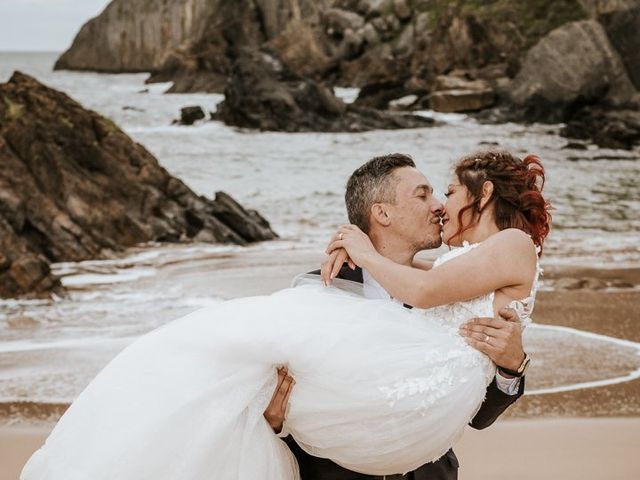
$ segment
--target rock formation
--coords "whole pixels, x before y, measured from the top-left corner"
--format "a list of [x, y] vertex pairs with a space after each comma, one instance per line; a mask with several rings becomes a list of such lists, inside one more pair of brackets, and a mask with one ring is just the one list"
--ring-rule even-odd
[[70, 48], [60, 57], [55, 66], [56, 69], [88, 70], [103, 72], [147, 72], [159, 68], [169, 55], [194, 38], [201, 36], [220, 0], [174, 0], [170, 1], [158, 0], [113, 0], [99, 16], [87, 22], [81, 29]]
[[[56, 67], [105, 71], [152, 71], [151, 81], [174, 81], [171, 92], [223, 92], [240, 52], [247, 49], [272, 51], [297, 75], [334, 86], [359, 87], [362, 91], [356, 105], [384, 109], [434, 108], [444, 111], [473, 111], [495, 107], [510, 109], [521, 120], [566, 121], [584, 105], [612, 108], [634, 108], [627, 101], [640, 87], [640, 0], [536, 0], [516, 2], [505, 0], [482, 2], [475, 0], [261, 0], [113, 0], [104, 13], [84, 26], [71, 48], [61, 58]], [[473, 88], [441, 89], [437, 82], [444, 74], [470, 81]], [[493, 111], [485, 117], [501, 118]], [[571, 75], [573, 66], [582, 74]]]
[[205, 118], [205, 114], [203, 110], [200, 106], [189, 106], [181, 109], [180, 115], [180, 119], [173, 122], [176, 123], [187, 126], [192, 125], [197, 121]]
[[153, 72], [151, 81], [175, 81], [172, 92], [202, 91], [209, 92], [221, 92], [233, 61], [234, 48], [257, 47], [286, 31], [289, 24], [301, 19], [317, 19], [324, 2], [308, 0], [236, 0], [232, 2], [221, 0], [113, 0], [101, 14], [84, 25], [69, 48], [56, 63], [55, 69], [88, 70], [107, 72]]
[[565, 137], [588, 140], [603, 148], [624, 149], [630, 149], [635, 145], [640, 144], [640, 109], [611, 109], [594, 106], [588, 106], [575, 113], [567, 122], [561, 133]]
[[636, 89], [640, 90], [640, 1], [636, 0], [635, 4], [635, 8], [624, 10], [613, 11], [602, 15], [599, 19], [608, 35], [612, 45], [619, 54], [622, 62], [625, 66], [628, 74]]
[[469, 112], [481, 110], [491, 106], [494, 102], [495, 94], [489, 83], [483, 80], [475, 80], [471, 81], [466, 79], [450, 75], [448, 76], [438, 76], [435, 81], [434, 90], [429, 96], [430, 107], [435, 111], [446, 112]]
[[168, 174], [142, 145], [135, 143], [110, 120], [84, 108], [63, 93], [47, 87], [27, 75], [16, 72], [8, 82], [0, 85], [0, 269], [0, 297], [45, 292], [61, 286], [49, 271], [49, 262], [72, 261], [106, 257], [128, 246], [151, 241], [170, 242], [191, 241], [236, 243], [242, 245], [249, 242], [272, 239], [277, 236], [257, 212], [245, 210], [225, 194], [219, 193], [214, 201], [195, 194], [184, 183]]
[[527, 53], [522, 66], [511, 87], [510, 95], [515, 107], [528, 109], [527, 117], [535, 120], [562, 121], [579, 106], [603, 101], [613, 106], [621, 106], [626, 104], [634, 97], [635, 89], [618, 54], [611, 45], [603, 27], [593, 19], [570, 23], [558, 28], [545, 37]]
[[114, 0], [102, 14], [85, 25], [70, 48], [60, 59], [56, 68], [89, 69], [101, 71], [153, 71], [152, 80], [174, 80], [174, 91], [223, 91], [225, 76], [229, 73], [238, 48], [265, 47], [273, 48], [296, 73], [330, 80], [335, 84], [361, 87], [369, 84], [398, 79], [398, 75], [409, 75], [427, 82], [456, 68], [477, 69], [495, 63], [509, 63], [516, 67], [521, 54], [546, 33], [568, 21], [587, 18], [578, 0], [537, 0], [533, 2], [516, 2], [497, 0], [493, 2], [425, 0], [237, 0], [230, 2], [219, 0]]
[[433, 120], [424, 117], [380, 111], [369, 108], [346, 104], [334, 95], [332, 90], [310, 79], [301, 77], [289, 70], [287, 66], [276, 57], [266, 52], [246, 51], [237, 59], [225, 91], [225, 100], [219, 104], [213, 118], [234, 126], [272, 131], [298, 132], [303, 131], [330, 132], [357, 132], [376, 129], [417, 128], [433, 125]]

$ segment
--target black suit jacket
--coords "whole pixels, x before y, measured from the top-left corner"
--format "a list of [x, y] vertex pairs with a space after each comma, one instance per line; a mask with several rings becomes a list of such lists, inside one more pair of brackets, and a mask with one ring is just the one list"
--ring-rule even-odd
[[[367, 475], [350, 471], [343, 468], [327, 459], [312, 456], [303, 451], [290, 435], [285, 440], [296, 457], [299, 465], [302, 480], [365, 480], [373, 478]], [[518, 394], [509, 396], [498, 389], [495, 379], [488, 387], [485, 399], [480, 409], [469, 425], [476, 429], [483, 429], [489, 426], [513, 403], [524, 393], [524, 378], [521, 379]], [[413, 480], [457, 480], [459, 463], [453, 450], [449, 450], [445, 455], [435, 462], [426, 464], [412, 472]], [[341, 269], [338, 277], [347, 280], [363, 283], [363, 274], [360, 268], [352, 270], [346, 266]], [[319, 270], [310, 273], [319, 274]]]

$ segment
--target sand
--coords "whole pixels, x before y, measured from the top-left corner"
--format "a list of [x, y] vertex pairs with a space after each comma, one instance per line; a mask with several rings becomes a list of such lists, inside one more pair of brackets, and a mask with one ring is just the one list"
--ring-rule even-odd
[[[468, 430], [456, 448], [461, 463], [460, 480], [637, 480], [640, 476], [640, 457], [637, 452], [640, 441], [640, 418], [612, 418], [590, 419], [548, 419], [504, 420], [483, 431]], [[21, 467], [29, 456], [44, 440], [50, 427], [0, 427], [0, 480], [17, 480]]]

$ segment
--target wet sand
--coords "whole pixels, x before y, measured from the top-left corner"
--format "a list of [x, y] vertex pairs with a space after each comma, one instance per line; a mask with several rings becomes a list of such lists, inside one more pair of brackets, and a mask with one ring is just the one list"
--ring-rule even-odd
[[[500, 479], [544, 479], [549, 478], [590, 480], [640, 479], [640, 459], [636, 452], [640, 439], [640, 379], [615, 385], [550, 394], [526, 396], [511, 407], [497, 424], [481, 432], [468, 430], [457, 449], [462, 465], [461, 480]], [[640, 269], [599, 270], [549, 267], [544, 278], [546, 286], [556, 285], [559, 290], [539, 292], [533, 320], [539, 324], [560, 325], [619, 338], [640, 342]], [[322, 256], [320, 252], [302, 251], [247, 252], [240, 256], [232, 254], [176, 264], [161, 270], [153, 282], [162, 283], [164, 277], [225, 298], [268, 293], [287, 286], [296, 274], [316, 268]], [[42, 443], [53, 424], [41, 421], [36, 423], [0, 426], [0, 480], [15, 479], [25, 460]], [[612, 290], [610, 282], [618, 282]], [[206, 271], [206, 285], [202, 280]]]
[[[588, 290], [569, 291], [539, 292], [533, 317], [537, 324], [560, 325], [628, 340], [640, 342], [640, 291], [611, 292]], [[525, 396], [506, 412], [506, 416], [525, 418], [544, 416], [579, 417], [600, 417], [607, 416], [626, 417], [631, 416], [640, 417], [640, 379], [611, 386], [535, 396]], [[623, 272], [637, 284], [640, 282], [638, 270]], [[602, 362], [607, 362], [608, 358], [602, 358]]]

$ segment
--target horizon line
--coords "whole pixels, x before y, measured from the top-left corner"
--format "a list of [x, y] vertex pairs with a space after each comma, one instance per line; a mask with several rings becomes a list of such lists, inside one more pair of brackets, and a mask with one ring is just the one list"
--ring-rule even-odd
[[7, 50], [0, 48], [0, 53], [60, 53], [66, 51], [64, 50], [51, 50], [21, 49], [22, 50], [7, 49]]

